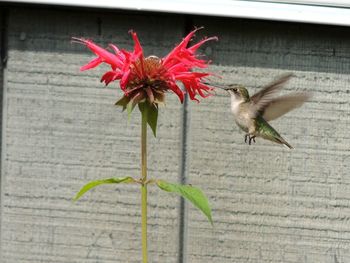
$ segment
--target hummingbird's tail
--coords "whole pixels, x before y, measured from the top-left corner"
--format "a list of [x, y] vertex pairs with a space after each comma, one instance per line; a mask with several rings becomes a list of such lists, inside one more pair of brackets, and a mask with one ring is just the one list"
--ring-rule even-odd
[[281, 137], [277, 138], [276, 138], [279, 143], [286, 145], [289, 149], [293, 149], [293, 147], [286, 141]]
[[257, 121], [258, 125], [259, 135], [260, 136], [266, 139], [277, 143], [286, 145], [288, 148], [293, 149], [293, 148], [288, 142], [284, 140], [280, 134], [265, 120], [260, 116], [260, 118], [258, 117]]

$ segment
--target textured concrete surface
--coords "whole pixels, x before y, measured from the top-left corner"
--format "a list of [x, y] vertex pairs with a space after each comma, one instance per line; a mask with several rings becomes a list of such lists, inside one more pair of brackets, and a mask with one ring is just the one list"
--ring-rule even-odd
[[[350, 136], [347, 130], [350, 125], [349, 102], [350, 32], [348, 28], [231, 19], [193, 18], [193, 25], [205, 26], [204, 35], [217, 35], [221, 41], [209, 43], [203, 50], [215, 63], [210, 70], [224, 77], [217, 82], [246, 84], [252, 94], [279, 74], [292, 71], [296, 74], [284, 91], [308, 90], [314, 93], [312, 100], [303, 107], [271, 123], [295, 149], [291, 150], [261, 139], [251, 146], [245, 145], [243, 134], [235, 125], [229, 111], [229, 99], [223, 91], [199, 104], [190, 102], [187, 107], [187, 122], [183, 128], [183, 111], [175, 95], [169, 94], [167, 107], [161, 110], [158, 139], [149, 136], [150, 147], [149, 176], [181, 182], [181, 169], [186, 172], [186, 181], [202, 188], [209, 198], [213, 209], [214, 227], [212, 228], [201, 213], [188, 204], [181, 236], [184, 250], [184, 263], [210, 262], [303, 263], [342, 263], [350, 261], [350, 172]], [[139, 117], [134, 113], [131, 122], [112, 105], [121, 94], [115, 85], [104, 89], [98, 80], [105, 68], [81, 73], [77, 69], [94, 56], [84, 48], [70, 43], [70, 36], [81, 36], [94, 39], [105, 46], [110, 42], [129, 49], [132, 43], [127, 31], [132, 28], [138, 32], [147, 53], [163, 55], [181, 39], [188, 20], [181, 16], [135, 14], [73, 10], [21, 9], [12, 7], [9, 14], [8, 37], [8, 62], [4, 72], [4, 84], [1, 179], [1, 263], [54, 262], [66, 263], [77, 262], [103, 263], [112, 262], [140, 262], [140, 222], [139, 195], [137, 187], [102, 186], [89, 193], [76, 204], [71, 203], [71, 198], [82, 184], [90, 180], [114, 176], [137, 175], [139, 167]], [[179, 262], [180, 200], [151, 188], [150, 199], [150, 262]], [[180, 168], [184, 152], [186, 168]], [[182, 141], [183, 133], [189, 137]]]
[[320, 262], [348, 262], [350, 258], [350, 185], [349, 152], [350, 140], [349, 88], [350, 78], [345, 69], [350, 69], [350, 59], [349, 55], [350, 37], [344, 37], [350, 29], [273, 23], [274, 22], [218, 21], [213, 19], [194, 21], [206, 27], [208, 35], [217, 34], [222, 40], [210, 49], [212, 59], [225, 66], [216, 66], [211, 69], [223, 76], [221, 83], [244, 83], [252, 94], [257, 91], [257, 87], [267, 83], [281, 73], [293, 71], [296, 75], [285, 88], [285, 92], [296, 90], [308, 90], [315, 94], [310, 102], [271, 124], [294, 146], [293, 150], [259, 139], [251, 146], [244, 143], [244, 133], [239, 130], [229, 112], [229, 99], [224, 92], [218, 92], [218, 96], [207, 100], [191, 110], [189, 184], [202, 185], [212, 202], [214, 223], [214, 229], [194, 210], [190, 209], [188, 217], [187, 262], [279, 262], [283, 263]]
[[[70, 43], [71, 36], [81, 36], [94, 39], [114, 43], [129, 49], [133, 44], [128, 30], [133, 29], [137, 31], [147, 53], [157, 52], [163, 56], [183, 35], [180, 19], [172, 17], [151, 18], [147, 16], [133, 15], [66, 12], [39, 10], [12, 9], [9, 15], [9, 58], [6, 70], [3, 142], [4, 159], [2, 177], [1, 263], [52, 262], [140, 262], [140, 195], [138, 187], [109, 185], [96, 188], [75, 204], [70, 200], [83, 184], [91, 180], [116, 176], [139, 176], [140, 156], [140, 120], [137, 109], [128, 123], [126, 114], [113, 105], [121, 93], [114, 84], [105, 89], [99, 81], [100, 76], [107, 67], [88, 72], [79, 72], [79, 67], [95, 57], [90, 51], [79, 45]], [[181, 125], [182, 107], [175, 95], [169, 94], [167, 107], [160, 111], [158, 138], [149, 137], [149, 176], [166, 179], [174, 182], [179, 181]], [[179, 199], [165, 194], [154, 188], [150, 188], [149, 207], [149, 249], [152, 262], [176, 262], [178, 250]]]

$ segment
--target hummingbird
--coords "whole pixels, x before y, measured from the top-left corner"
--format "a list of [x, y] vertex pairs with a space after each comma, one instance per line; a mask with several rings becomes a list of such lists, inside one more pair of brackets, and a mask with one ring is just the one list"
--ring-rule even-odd
[[286, 83], [295, 74], [289, 73], [281, 76], [265, 86], [258, 92], [251, 96], [249, 94], [245, 86], [238, 84], [232, 84], [224, 88], [231, 96], [231, 111], [234, 117], [236, 123], [245, 133], [245, 142], [251, 144], [252, 140], [255, 144], [255, 137], [261, 137], [276, 143], [285, 145], [291, 149], [293, 148], [268, 122], [273, 120], [300, 106], [311, 97], [311, 93], [304, 92], [294, 93], [278, 97], [274, 96]]

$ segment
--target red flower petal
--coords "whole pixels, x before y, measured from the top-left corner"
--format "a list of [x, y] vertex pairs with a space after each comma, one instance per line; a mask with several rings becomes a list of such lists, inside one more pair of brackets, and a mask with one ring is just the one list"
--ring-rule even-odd
[[183, 83], [191, 100], [196, 100], [198, 103], [198, 99], [195, 98], [195, 94], [196, 95], [193, 89], [192, 90], [192, 86], [190, 82], [188, 81], [183, 81]]
[[122, 90], [125, 91], [129, 77], [130, 73], [130, 69], [126, 69], [128, 70], [124, 71], [124, 74], [121, 79], [120, 84]]
[[200, 29], [200, 28], [192, 31], [183, 39], [181, 43], [174, 48], [164, 59], [163, 65], [167, 65], [169, 62], [173, 57], [173, 56], [177, 54], [181, 49], [186, 48], [186, 47], [194, 34], [195, 34], [196, 31]]
[[111, 82], [117, 79], [120, 79], [122, 76], [123, 75], [122, 72], [114, 71], [110, 71], [106, 72], [103, 76], [102, 75], [101, 82], [105, 82], [106, 86], [107, 85]]
[[130, 31], [131, 34], [134, 41], [134, 54], [138, 56], [141, 54], [143, 54], [143, 50], [138, 38], [136, 33], [132, 31]]
[[114, 51], [116, 55], [120, 54], [122, 52], [117, 48], [119, 47], [117, 47], [113, 44], [109, 44], [109, 48], [110, 46]]
[[167, 83], [169, 87], [179, 98], [181, 102], [182, 104], [184, 100], [184, 94], [182, 90], [174, 83], [176, 82], [169, 82]]
[[175, 75], [175, 78], [178, 80], [190, 80], [198, 78], [202, 78], [210, 75], [209, 73], [195, 72], [185, 72]]
[[190, 47], [188, 50], [194, 53], [194, 51], [195, 53], [197, 49], [206, 42], [212, 40], [216, 40], [217, 42], [218, 38], [219, 37], [209, 37], [211, 38], [206, 38], [202, 40], [196, 44]]
[[82, 71], [87, 70], [93, 68], [97, 66], [101, 63], [102, 63], [102, 61], [100, 57], [98, 57], [92, 60], [87, 64], [81, 67], [80, 70]]
[[99, 56], [102, 61], [107, 63], [113, 66], [117, 67], [121, 67], [123, 64], [117, 56], [111, 53], [97, 45], [91, 41], [90, 40], [78, 39], [74, 39], [84, 44], [92, 51], [98, 56]]
[[[126, 95], [131, 95], [138, 100], [145, 98], [152, 102], [157, 101], [159, 96], [164, 96], [164, 92], [168, 89], [172, 90], [179, 98], [182, 103], [184, 99], [184, 93], [175, 82], [181, 81], [189, 95], [190, 99], [198, 101], [196, 94], [204, 98], [210, 96], [210, 92], [212, 88], [201, 83], [202, 79], [213, 74], [205, 72], [194, 72], [193, 69], [198, 68], [206, 68], [210, 62], [200, 59], [196, 53], [200, 46], [208, 41], [218, 39], [213, 37], [203, 39], [191, 47], [187, 47], [195, 33], [199, 29], [195, 29], [186, 36], [168, 55], [161, 59], [155, 56], [144, 57], [143, 50], [137, 35], [134, 31], [130, 31], [134, 44], [134, 49], [131, 51], [121, 50], [116, 46], [110, 43], [109, 47], [114, 53], [107, 51], [89, 40], [73, 38], [75, 41], [85, 45], [98, 56], [80, 69], [85, 70], [93, 68], [102, 63], [106, 63], [110, 65], [112, 70], [107, 72], [102, 76], [101, 81], [107, 85], [116, 80], [120, 80], [120, 86]], [[158, 96], [156, 100], [155, 93]]]

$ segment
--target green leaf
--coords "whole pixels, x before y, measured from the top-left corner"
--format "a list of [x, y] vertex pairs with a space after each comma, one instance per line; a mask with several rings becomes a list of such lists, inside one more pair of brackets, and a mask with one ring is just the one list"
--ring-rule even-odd
[[158, 114], [158, 108], [157, 106], [146, 101], [147, 102], [139, 103], [139, 108], [142, 115], [146, 115], [147, 122], [150, 127], [151, 128], [154, 135], [156, 137], [157, 124]]
[[129, 121], [131, 117], [131, 114], [136, 105], [132, 100], [130, 100], [126, 107], [128, 116]]
[[112, 184], [117, 183], [115, 184], [122, 183], [129, 183], [134, 182], [134, 179], [131, 177], [125, 177], [121, 178], [111, 178], [92, 181], [83, 186], [73, 199], [73, 201], [76, 201], [83, 195], [88, 191], [93, 188], [99, 185], [104, 184]]
[[155, 138], [156, 136], [157, 123], [158, 115], [158, 110], [157, 106], [153, 105], [150, 105], [149, 107], [147, 119], [147, 122], [152, 130], [154, 135]]
[[146, 114], [147, 115], [148, 108], [147, 105], [149, 103], [143, 102], [142, 102], [138, 104], [139, 109], [142, 115]]
[[124, 111], [127, 107], [128, 102], [129, 104], [130, 98], [130, 97], [124, 95], [124, 96], [115, 103], [116, 106], [120, 106], [123, 107], [122, 111]]
[[158, 187], [164, 191], [176, 193], [187, 199], [203, 212], [207, 217], [211, 224], [213, 225], [213, 223], [211, 213], [211, 209], [210, 207], [207, 199], [203, 192], [198, 188], [188, 185], [184, 185], [169, 183], [162, 180], [158, 180], [157, 183]]

